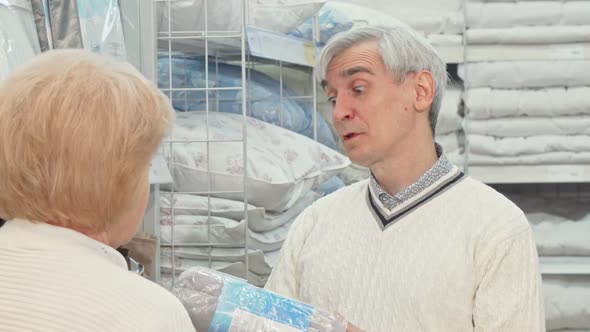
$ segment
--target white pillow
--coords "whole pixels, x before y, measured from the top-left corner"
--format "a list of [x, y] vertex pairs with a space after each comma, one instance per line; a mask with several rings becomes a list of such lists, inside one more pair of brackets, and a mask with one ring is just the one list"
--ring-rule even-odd
[[[181, 194], [161, 193], [160, 202], [161, 217], [167, 217], [172, 215], [171, 205], [175, 216], [181, 215], [206, 216], [210, 213], [211, 216], [220, 217], [240, 221], [244, 219], [246, 211], [243, 201], [230, 200], [221, 198], [201, 196], [199, 195]], [[247, 209], [248, 218], [251, 230], [253, 222], [255, 224], [264, 219], [265, 213], [264, 209], [248, 204]], [[171, 203], [173, 199], [174, 203]]]
[[[302, 135], [252, 118], [246, 118], [245, 122], [247, 130], [247, 176], [246, 185], [248, 202], [255, 206], [262, 207], [267, 211], [281, 212], [292, 206], [306, 193], [340, 172], [350, 164], [349, 160], [339, 153]], [[176, 191], [183, 192], [203, 192], [212, 191], [211, 196], [243, 201], [243, 145], [244, 116], [237, 114], [210, 112], [207, 119], [206, 112], [178, 112], [175, 127], [171, 136], [172, 141], [181, 142], [197, 141], [201, 143], [163, 143], [163, 154], [169, 163]], [[241, 140], [238, 142], [227, 142], [227, 140]], [[216, 142], [206, 142], [207, 138]]]
[[[287, 33], [293, 30], [317, 12], [327, 0], [250, 0], [248, 4], [250, 25], [281, 33]], [[170, 2], [171, 31], [205, 31], [205, 8], [203, 0], [180, 0]], [[241, 31], [241, 0], [217, 0], [207, 2], [207, 27], [209, 31]], [[168, 31], [168, 7], [167, 2], [159, 2], [158, 10], [159, 20], [159, 31]]]
[[[245, 247], [245, 234], [246, 230], [244, 221], [239, 221], [218, 217], [210, 217], [209, 222], [207, 216], [200, 216], [181, 215], [173, 217], [164, 215], [161, 220], [160, 233], [160, 237], [163, 244], [197, 244], [210, 243], [219, 245], [230, 246], [236, 248]], [[287, 223], [271, 231], [265, 232], [254, 232], [248, 229], [248, 249], [267, 251], [272, 251], [280, 249], [286, 239], [289, 230], [294, 220], [294, 219]], [[172, 230], [172, 220], [174, 220], [174, 233]]]
[[[211, 197], [209, 202], [207, 197], [203, 196], [186, 194], [177, 194], [163, 193], [161, 196], [161, 212], [163, 216], [170, 216], [172, 212], [170, 203], [173, 197], [175, 203], [172, 205], [174, 209], [174, 215], [198, 215], [205, 216], [209, 214], [212, 216], [221, 217], [239, 221], [243, 220], [245, 215], [245, 207], [242, 201], [229, 200], [220, 198]], [[284, 212], [280, 213], [265, 213], [265, 209], [248, 205], [248, 224], [250, 229], [257, 232], [263, 232], [275, 229], [285, 224], [297, 216], [315, 201], [323, 195], [310, 191], [298, 200], [294, 205]]]

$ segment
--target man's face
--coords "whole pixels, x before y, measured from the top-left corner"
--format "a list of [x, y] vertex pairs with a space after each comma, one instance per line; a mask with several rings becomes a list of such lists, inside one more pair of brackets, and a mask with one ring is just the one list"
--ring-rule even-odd
[[402, 148], [411, 144], [409, 136], [416, 124], [417, 118], [413, 105], [416, 95], [411, 74], [401, 83], [397, 82], [393, 76], [386, 69], [375, 42], [365, 42], [352, 47], [332, 59], [327, 70], [326, 79], [323, 83], [326, 95], [332, 106], [334, 125], [344, 144], [345, 149], [349, 157], [354, 163], [367, 167], [372, 167], [388, 158], [392, 158]]

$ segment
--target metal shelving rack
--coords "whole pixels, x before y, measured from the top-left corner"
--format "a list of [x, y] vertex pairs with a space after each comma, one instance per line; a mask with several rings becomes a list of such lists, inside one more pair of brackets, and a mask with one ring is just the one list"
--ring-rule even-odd
[[[246, 120], [250, 111], [251, 101], [247, 92], [251, 71], [268, 66], [278, 68], [278, 79], [280, 86], [281, 126], [284, 101], [291, 99], [297, 99], [311, 103], [313, 111], [313, 138], [317, 140], [317, 98], [313, 67], [318, 50], [316, 46], [317, 34], [313, 41], [306, 41], [247, 25], [248, 0], [241, 0], [241, 31], [209, 31], [207, 22], [203, 31], [172, 31], [171, 4], [173, 0], [153, 0], [147, 1], [125, 0], [127, 6], [137, 13], [141, 31], [136, 37], [141, 45], [138, 54], [131, 58], [137, 59], [136, 64], [149, 79], [158, 82], [157, 67], [158, 57], [168, 57], [169, 73], [167, 87], [160, 90], [174, 98], [173, 93], [181, 92], [204, 93], [207, 116], [207, 128], [209, 128], [209, 113], [219, 110], [219, 92], [223, 90], [234, 90], [241, 93], [241, 115], [243, 119], [243, 137], [238, 140], [219, 140], [211, 138], [207, 129], [206, 140], [194, 141], [166, 140], [164, 144], [169, 152], [180, 144], [207, 144], [207, 154], [215, 152], [210, 148], [214, 144], [241, 144], [243, 156], [243, 177], [240, 190], [232, 193], [243, 195], [244, 207], [245, 235], [242, 243], [237, 244], [206, 242], [208, 243], [174, 243], [174, 222], [171, 226], [171, 243], [159, 243], [154, 270], [150, 272], [154, 277], [154, 281], [170, 286], [161, 276], [162, 263], [171, 263], [171, 276], [173, 280], [179, 274], [175, 269], [175, 251], [179, 248], [201, 248], [209, 252], [208, 263], [212, 263], [211, 250], [215, 248], [239, 247], [244, 250], [243, 258], [245, 279], [249, 278], [249, 255], [247, 211], [248, 207], [247, 176], [247, 141]], [[169, 195], [172, 201], [175, 195], [186, 194], [197, 194], [207, 197], [209, 208], [212, 195], [224, 194], [211, 187], [210, 161], [207, 157], [209, 179], [207, 187], [198, 193], [177, 192], [171, 184], [172, 180], [168, 172], [173, 173], [175, 165], [171, 162], [164, 166], [163, 160], [171, 160], [168, 155], [154, 159], [154, 168], [158, 168], [159, 175], [153, 177], [149, 206], [142, 227], [143, 231], [154, 234], [162, 242], [160, 231], [160, 198], [164, 195]], [[205, 62], [205, 86], [197, 88], [175, 87], [172, 77], [172, 57], [179, 53], [194, 56], [202, 56]], [[295, 96], [283, 96], [284, 74], [287, 67], [306, 73], [311, 81], [306, 87], [311, 90]], [[240, 86], [218, 88], [209, 84], [211, 78], [218, 79], [217, 66], [222, 63], [234, 65], [241, 67], [242, 78]], [[167, 27], [158, 27], [159, 10], [167, 10], [169, 19]], [[161, 252], [171, 252], [170, 261], [161, 262]], [[282, 52], [273, 52], [269, 44], [280, 45]], [[212, 0], [204, 1], [205, 21], [207, 21], [207, 4]], [[210, 210], [207, 228], [210, 236]], [[210, 65], [215, 67], [215, 73], [210, 69]], [[174, 208], [170, 215], [174, 219]], [[315, 27], [317, 31], [317, 17]]]

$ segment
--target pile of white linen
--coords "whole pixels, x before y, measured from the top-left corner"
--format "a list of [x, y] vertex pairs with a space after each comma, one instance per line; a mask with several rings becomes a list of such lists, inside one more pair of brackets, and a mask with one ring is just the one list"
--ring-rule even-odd
[[444, 96], [437, 122], [435, 141], [442, 145], [444, 152], [454, 164], [461, 167], [464, 163], [464, 134], [462, 128], [462, 87], [458, 85], [450, 85], [447, 89]]
[[[503, 55], [490, 55], [490, 61], [468, 62], [460, 68], [460, 76], [464, 79], [466, 91], [465, 96], [466, 118], [465, 127], [469, 165], [513, 165], [590, 164], [590, 78], [587, 74], [590, 70], [590, 58], [579, 52], [590, 40], [590, 1], [532, 1], [524, 0], [508, 2], [484, 0], [466, 2], [466, 46], [468, 55], [470, 49], [490, 45], [490, 50], [501, 51]], [[536, 56], [531, 52], [524, 58], [522, 51], [527, 49], [544, 51]], [[512, 54], [518, 47], [519, 55]]]
[[[590, 243], [588, 239], [590, 232], [590, 210], [587, 200], [570, 197], [546, 197], [521, 194], [509, 194], [509, 198], [524, 211], [531, 225], [538, 252], [542, 263], [549, 259], [553, 262], [571, 262], [581, 258], [590, 257]], [[590, 331], [590, 276], [543, 275], [543, 286], [546, 320], [547, 331], [573, 330]]]

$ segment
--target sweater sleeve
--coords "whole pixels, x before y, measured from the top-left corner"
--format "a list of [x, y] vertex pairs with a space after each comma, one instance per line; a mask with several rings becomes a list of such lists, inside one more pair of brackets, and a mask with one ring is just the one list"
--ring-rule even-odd
[[501, 238], [482, 251], [482, 257], [476, 264], [478, 283], [474, 300], [473, 320], [476, 331], [500, 331], [504, 332], [517, 331], [545, 331], [545, 323], [542, 290], [538, 256], [532, 233], [525, 216], [521, 215], [516, 223], [522, 225], [512, 235]]
[[311, 214], [308, 208], [300, 215], [291, 228], [284, 244], [281, 250], [280, 256], [265, 286], [265, 289], [284, 296], [296, 299], [300, 298], [300, 281], [299, 258], [305, 243], [309, 231], [308, 227], [312, 222]]

